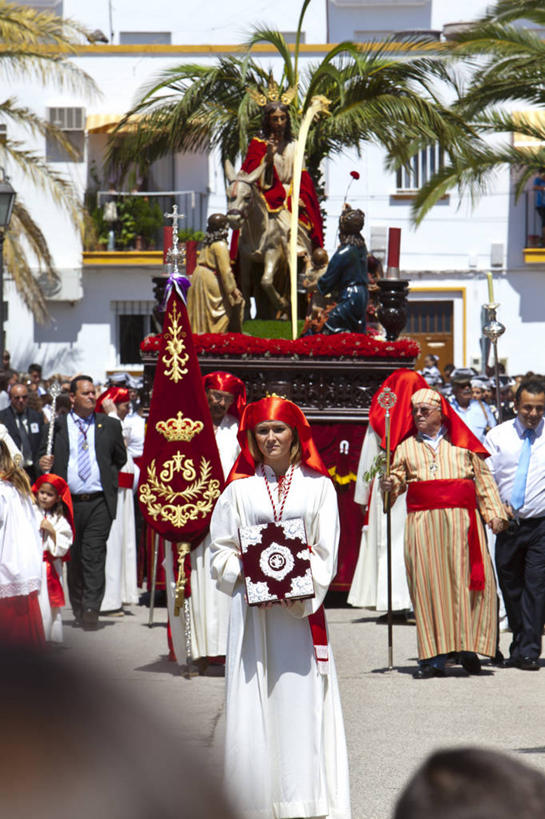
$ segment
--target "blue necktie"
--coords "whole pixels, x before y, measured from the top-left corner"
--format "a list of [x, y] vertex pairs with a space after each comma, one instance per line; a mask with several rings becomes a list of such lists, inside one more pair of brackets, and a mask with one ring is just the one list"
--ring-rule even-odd
[[534, 430], [526, 429], [523, 435], [523, 443], [512, 491], [511, 495], [510, 504], [514, 511], [518, 511], [524, 504], [526, 486], [531, 454], [531, 446], [534, 436]]
[[86, 483], [91, 473], [91, 462], [89, 448], [87, 438], [89, 427], [89, 423], [85, 423], [82, 425], [78, 419], [73, 419], [75, 420], [79, 430], [78, 452], [77, 459], [77, 467], [78, 475], [84, 484]]

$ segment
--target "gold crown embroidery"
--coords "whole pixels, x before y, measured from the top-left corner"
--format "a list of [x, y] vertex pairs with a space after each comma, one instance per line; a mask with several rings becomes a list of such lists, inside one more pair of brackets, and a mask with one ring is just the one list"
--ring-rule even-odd
[[156, 431], [160, 433], [169, 441], [174, 442], [183, 441], [187, 442], [191, 441], [193, 437], [202, 431], [204, 424], [200, 421], [195, 421], [189, 418], [184, 417], [181, 409], [177, 414], [176, 418], [172, 417], [165, 421], [159, 421], [156, 425]]

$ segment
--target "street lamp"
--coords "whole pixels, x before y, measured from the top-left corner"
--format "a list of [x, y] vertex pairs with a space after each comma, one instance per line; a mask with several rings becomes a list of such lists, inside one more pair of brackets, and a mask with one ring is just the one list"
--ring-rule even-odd
[[3, 280], [3, 248], [5, 233], [9, 225], [15, 201], [16, 195], [15, 191], [9, 182], [6, 176], [3, 168], [0, 168], [2, 176], [0, 180], [0, 357], [3, 357], [4, 347], [4, 301], [3, 297], [4, 293]]

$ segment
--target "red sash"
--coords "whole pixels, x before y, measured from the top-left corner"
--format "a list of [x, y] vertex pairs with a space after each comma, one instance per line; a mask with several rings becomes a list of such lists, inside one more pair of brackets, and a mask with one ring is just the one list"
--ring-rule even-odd
[[65, 598], [61, 580], [60, 579], [55, 566], [53, 562], [55, 558], [51, 554], [49, 551], [44, 551], [43, 555], [43, 559], [46, 563], [47, 581], [48, 595], [51, 606], [61, 608], [65, 605]]
[[118, 472], [118, 487], [124, 489], [132, 489], [134, 481], [134, 474], [126, 472]]
[[318, 670], [323, 674], [327, 674], [329, 667], [329, 656], [327, 630], [323, 603], [317, 611], [308, 617]]
[[444, 508], [462, 508], [467, 509], [469, 516], [469, 524], [468, 537], [470, 564], [470, 590], [480, 591], [484, 589], [484, 567], [478, 533], [476, 514], [477, 505], [474, 480], [469, 479], [448, 479], [442, 480], [417, 481], [408, 485], [407, 500], [407, 512], [413, 512]]

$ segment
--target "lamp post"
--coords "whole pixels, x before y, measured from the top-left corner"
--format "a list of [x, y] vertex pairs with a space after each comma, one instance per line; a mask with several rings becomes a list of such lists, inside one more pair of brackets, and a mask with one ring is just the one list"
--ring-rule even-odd
[[4, 169], [0, 169], [2, 174], [0, 181], [0, 357], [3, 357], [4, 347], [4, 301], [3, 297], [4, 293], [3, 280], [3, 248], [6, 230], [9, 226], [10, 221], [16, 196], [15, 191], [9, 182], [5, 174]]

